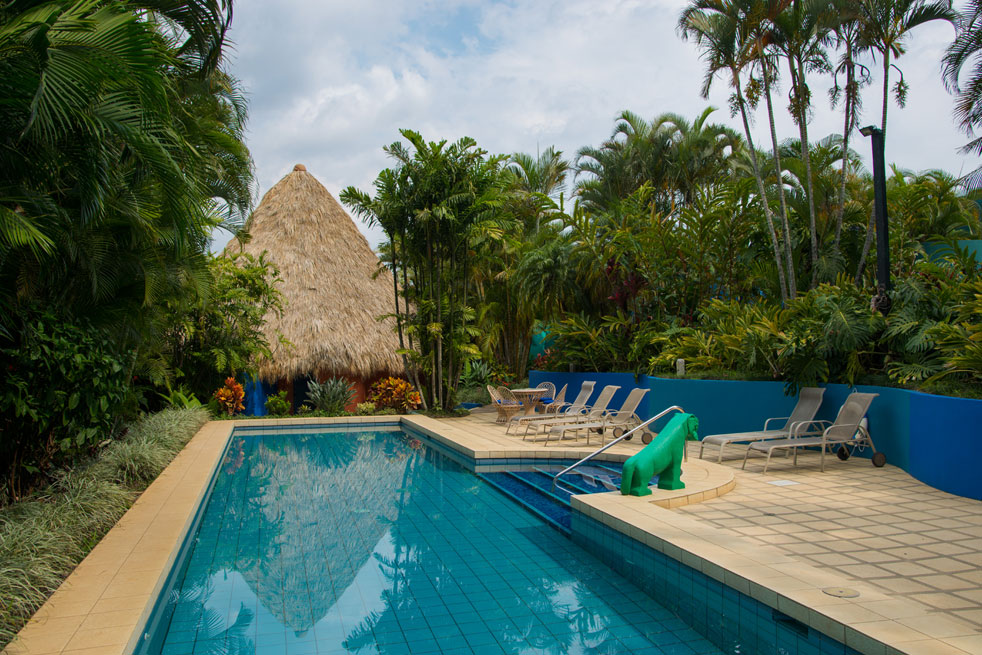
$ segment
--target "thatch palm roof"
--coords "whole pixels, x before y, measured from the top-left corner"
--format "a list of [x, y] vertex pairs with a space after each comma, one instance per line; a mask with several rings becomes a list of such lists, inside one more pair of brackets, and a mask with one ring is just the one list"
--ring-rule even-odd
[[[357, 379], [366, 379], [380, 374], [401, 372], [403, 365], [396, 351], [398, 346], [392, 318], [378, 322], [377, 317], [393, 311], [393, 278], [386, 270], [373, 279], [378, 267], [378, 258], [351, 218], [325, 187], [299, 164], [292, 171], [269, 190], [251, 216], [247, 227], [251, 238], [244, 246], [233, 240], [226, 250], [236, 252], [240, 249], [256, 256], [267, 250], [267, 258], [278, 266], [283, 281], [280, 287], [287, 303], [282, 317], [269, 315], [264, 329], [272, 350], [272, 358], [258, 362], [257, 372], [261, 380], [291, 379], [307, 374], [344, 375]], [[293, 346], [281, 344], [277, 334], [282, 334]]]

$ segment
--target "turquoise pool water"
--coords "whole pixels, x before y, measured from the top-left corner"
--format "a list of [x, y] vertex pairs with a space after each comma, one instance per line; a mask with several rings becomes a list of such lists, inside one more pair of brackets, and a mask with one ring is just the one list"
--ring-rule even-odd
[[387, 430], [351, 432], [334, 429], [302, 434], [288, 431], [270, 435], [234, 435], [170, 596], [157, 609], [156, 632], [146, 639], [146, 651], [168, 655], [198, 655], [208, 653], [291, 655], [356, 653], [405, 654], [646, 653], [671, 655], [718, 654], [720, 650], [636, 585], [480, 479], [461, 464], [402, 431]]

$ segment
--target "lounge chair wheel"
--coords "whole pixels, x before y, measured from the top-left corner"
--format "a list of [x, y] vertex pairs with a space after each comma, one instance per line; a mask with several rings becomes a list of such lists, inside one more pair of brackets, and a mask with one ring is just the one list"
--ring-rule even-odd
[[884, 466], [887, 460], [886, 455], [882, 452], [877, 452], [872, 455], [872, 462], [875, 467], [879, 468]]
[[848, 449], [845, 446], [841, 445], [836, 452], [837, 457], [841, 460], [844, 461], [848, 460], [850, 456]]
[[613, 434], [614, 438], [619, 438], [624, 432], [625, 431], [621, 428], [618, 427], [613, 429]]
[[650, 444], [654, 437], [652, 433], [645, 431], [642, 434], [641, 439], [643, 444]]

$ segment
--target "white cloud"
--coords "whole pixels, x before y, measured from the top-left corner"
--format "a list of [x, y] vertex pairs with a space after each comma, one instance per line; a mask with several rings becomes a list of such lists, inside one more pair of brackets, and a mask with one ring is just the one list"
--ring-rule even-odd
[[[231, 35], [236, 44], [232, 71], [244, 81], [252, 103], [248, 141], [256, 164], [262, 194], [297, 163], [303, 163], [336, 195], [349, 184], [369, 191], [377, 172], [390, 163], [380, 148], [398, 139], [398, 128], [413, 128], [432, 140], [473, 136], [481, 147], [494, 153], [533, 152], [554, 145], [571, 157], [581, 146], [596, 145], [610, 134], [616, 114], [626, 108], [648, 117], [670, 111], [694, 118], [708, 103], [720, 108], [713, 118], [740, 128], [728, 115], [726, 82], [717, 79], [708, 101], [698, 97], [704, 72], [696, 47], [679, 39], [674, 28], [684, 0], [639, 1], [538, 0], [492, 3], [467, 0], [436, 2], [280, 0], [239, 0]], [[899, 63], [911, 88], [907, 108], [890, 107], [887, 160], [910, 169], [944, 168], [956, 173], [971, 170], [977, 163], [955, 152], [965, 140], [951, 121], [952, 101], [940, 82], [939, 59], [953, 32], [950, 25], [927, 25], [916, 31]], [[841, 117], [828, 107], [825, 82], [815, 78], [816, 112], [809, 129], [813, 140], [841, 130]], [[795, 138], [798, 132], [785, 113], [786, 96], [777, 97], [780, 138]], [[879, 122], [879, 86], [865, 92], [866, 122]], [[770, 145], [762, 110], [753, 128], [759, 147]], [[865, 156], [869, 145], [857, 137], [854, 148]], [[374, 245], [382, 234], [361, 226]]]

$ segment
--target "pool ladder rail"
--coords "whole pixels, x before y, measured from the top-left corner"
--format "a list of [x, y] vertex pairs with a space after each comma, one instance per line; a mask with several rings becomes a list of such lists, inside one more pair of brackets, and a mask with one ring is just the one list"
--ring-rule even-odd
[[560, 477], [570, 472], [623, 440], [631, 438], [635, 433], [643, 429], [655, 421], [674, 411], [680, 412], [684, 412], [683, 408], [679, 406], [670, 406], [661, 412], [603, 446], [597, 450], [564, 469], [555, 475], [552, 482], [552, 492], [554, 493], [555, 489]]

